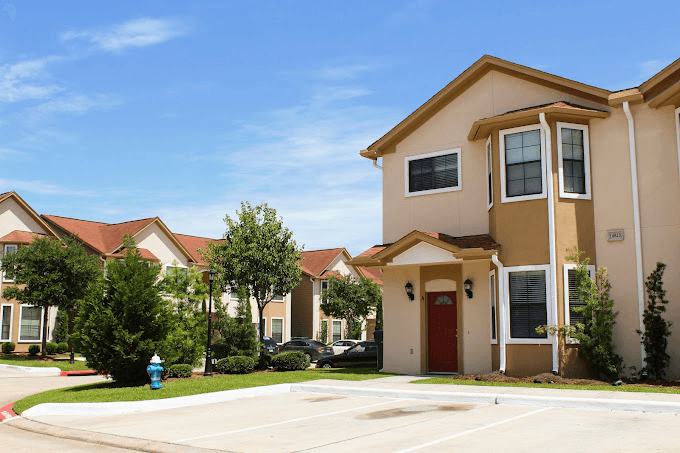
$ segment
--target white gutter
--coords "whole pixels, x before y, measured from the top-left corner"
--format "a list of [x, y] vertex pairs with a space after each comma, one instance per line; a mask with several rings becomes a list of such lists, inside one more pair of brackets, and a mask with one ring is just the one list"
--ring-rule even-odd
[[[539, 118], [545, 134], [546, 152], [546, 165], [547, 169], [546, 176], [549, 230], [550, 275], [550, 292], [552, 317], [552, 321], [556, 324], [558, 310], [557, 295], [556, 249], [555, 236], [554, 190], [553, 183], [552, 158], [551, 130], [546, 120], [544, 113], [540, 113]], [[553, 335], [552, 344], [552, 370], [555, 375], [559, 372], [559, 347], [557, 335]], [[547, 323], [551, 323], [550, 317]]]
[[[641, 237], [638, 185], [636, 159], [635, 131], [633, 118], [628, 101], [623, 102], [623, 109], [628, 122], [629, 149], [630, 157], [631, 179], [633, 202], [634, 230], [637, 275], [639, 322], [639, 329], [644, 332], [643, 314], [644, 310], [644, 295], [642, 258]], [[646, 367], [646, 356], [643, 344], [641, 346], [641, 353], [642, 367]]]
[[383, 167], [377, 164], [377, 158], [372, 158], [373, 166], [378, 169], [381, 170], [383, 169]]
[[498, 299], [499, 301], [499, 317], [500, 321], [499, 326], [499, 334], [498, 334], [500, 354], [500, 372], [504, 375], [506, 368], [506, 320], [504, 307], [505, 301], [505, 285], [504, 266], [499, 260], [497, 255], [492, 255], [491, 258], [498, 271], [497, 284], [499, 295]]

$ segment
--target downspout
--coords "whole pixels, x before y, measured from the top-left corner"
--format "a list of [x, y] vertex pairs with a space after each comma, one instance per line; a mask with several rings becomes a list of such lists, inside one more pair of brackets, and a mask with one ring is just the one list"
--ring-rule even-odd
[[[643, 314], [644, 310], [644, 295], [642, 258], [641, 237], [638, 185], [636, 159], [635, 131], [633, 115], [630, 109], [629, 102], [625, 101], [622, 106], [628, 122], [629, 151], [630, 157], [632, 194], [633, 198], [634, 233], [636, 258], [639, 320], [639, 330], [644, 332]], [[646, 356], [643, 344], [641, 346], [641, 356], [642, 368], [646, 367]]]
[[[556, 249], [555, 230], [554, 195], [552, 161], [551, 130], [546, 120], [544, 113], [540, 113], [539, 118], [545, 134], [546, 146], [546, 164], [547, 170], [546, 175], [548, 210], [549, 232], [550, 275], [550, 294], [553, 317], [556, 324], [558, 310], [557, 295]], [[552, 345], [552, 373], [556, 375], [559, 371], [559, 351], [558, 336], [553, 334]]]
[[678, 157], [679, 175], [679, 179], [680, 177], [680, 107], [679, 107], [674, 110], [675, 115], [676, 133], [677, 145]]
[[383, 167], [377, 164], [377, 158], [372, 158], [373, 166], [378, 169], [381, 170], [383, 169]]
[[505, 288], [504, 267], [496, 255], [492, 255], [491, 258], [498, 271], [497, 284], [499, 296], [498, 298], [499, 302], [499, 333], [500, 365], [500, 373], [505, 375], [506, 365], [506, 338], [505, 334], [506, 330], [506, 320], [504, 306], [505, 300]]

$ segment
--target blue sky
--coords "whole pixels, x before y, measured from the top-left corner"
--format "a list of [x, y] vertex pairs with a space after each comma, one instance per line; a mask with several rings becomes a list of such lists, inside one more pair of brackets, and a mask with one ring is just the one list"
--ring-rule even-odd
[[612, 91], [638, 85], [680, 56], [679, 2], [654, 3], [597, 2], [554, 2], [352, 1], [96, 2], [10, 2], [0, 12], [0, 191], [16, 190], [37, 212], [113, 223], [158, 215], [174, 232], [221, 238], [226, 213], [233, 216], [242, 200], [274, 206], [305, 250], [345, 246], [353, 256], [382, 241], [381, 173], [358, 154], [482, 56], [488, 54]]

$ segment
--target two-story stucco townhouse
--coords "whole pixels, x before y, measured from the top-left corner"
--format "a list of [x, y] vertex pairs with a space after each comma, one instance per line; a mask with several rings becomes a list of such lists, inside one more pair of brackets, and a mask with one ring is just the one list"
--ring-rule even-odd
[[380, 267], [384, 273], [384, 371], [406, 373], [486, 373], [496, 369], [515, 376], [550, 371], [573, 375], [586, 371], [575, 344], [559, 350], [556, 338], [536, 333], [535, 326], [575, 323], [577, 299], [573, 293], [573, 264], [566, 259], [567, 249], [578, 247], [594, 266], [607, 266], [618, 317], [614, 333], [616, 346], [628, 366], [640, 368], [645, 358], [636, 329], [640, 329], [645, 299], [644, 282], [658, 261], [668, 264], [664, 280], [669, 306], [665, 317], [676, 325], [667, 350], [672, 357], [668, 378], [680, 377], [680, 161], [680, 59], [638, 87], [614, 92], [580, 83], [486, 55], [360, 154], [371, 160], [382, 158], [383, 208], [383, 244], [370, 257], [358, 256], [350, 264]]

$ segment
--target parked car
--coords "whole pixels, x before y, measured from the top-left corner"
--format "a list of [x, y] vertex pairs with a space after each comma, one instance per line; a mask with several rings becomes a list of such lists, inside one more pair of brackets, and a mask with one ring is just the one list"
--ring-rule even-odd
[[344, 352], [361, 341], [361, 340], [346, 339], [344, 340], [338, 340], [327, 346], [327, 348], [331, 348], [333, 354], [340, 354]]
[[306, 338], [294, 337], [295, 338], [279, 347], [279, 352], [298, 351], [303, 351], [308, 358], [312, 363], [322, 357], [326, 345], [317, 341]]
[[264, 337], [263, 338], [264, 348], [264, 352], [267, 354], [272, 355], [276, 355], [278, 352], [278, 345], [276, 341], [270, 337], [266, 336]]
[[377, 366], [377, 346], [374, 339], [358, 343], [340, 354], [334, 355], [327, 355], [318, 360], [316, 366], [318, 368], [347, 367], [366, 367]]

